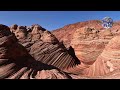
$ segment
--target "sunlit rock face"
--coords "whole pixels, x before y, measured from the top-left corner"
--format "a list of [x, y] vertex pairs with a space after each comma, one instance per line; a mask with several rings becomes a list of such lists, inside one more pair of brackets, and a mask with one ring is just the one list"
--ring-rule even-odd
[[57, 38], [49, 31], [48, 31], [40, 26], [41, 25], [35, 24], [33, 25], [28, 29], [31, 29], [31, 31], [27, 30], [26, 27], [22, 26], [18, 26], [18, 28], [15, 32], [15, 36], [16, 36], [19, 42], [20, 43], [27, 49], [30, 55], [32, 55], [32, 57], [34, 57], [37, 61], [41, 61], [43, 63], [50, 65], [52, 65], [58, 68], [62, 69], [74, 66], [75, 65], [80, 62], [77, 58], [72, 57], [69, 53], [69, 52], [65, 47], [63, 43], [59, 42]]
[[89, 22], [84, 22], [68, 25], [64, 27], [57, 30], [51, 32], [45, 29], [39, 25], [35, 24], [31, 26], [19, 26], [16, 24], [10, 27], [10, 28], [4, 25], [0, 24], [0, 79], [7, 79], [5, 78], [14, 79], [82, 79], [99, 78], [103, 79], [112, 78], [120, 78], [120, 76], [119, 69], [120, 71], [119, 62], [119, 38], [120, 32], [119, 27], [120, 29], [119, 24], [115, 23], [113, 27], [108, 29], [105, 29], [100, 26], [101, 23], [98, 21], [87, 21]]
[[117, 35], [120, 35], [120, 29], [119, 22], [116, 22], [114, 23], [112, 28], [107, 29], [102, 27], [102, 22], [97, 20], [89, 20], [91, 21], [79, 22], [74, 24], [70, 24], [56, 30], [53, 30], [52, 32], [61, 42], [62, 40], [64, 44], [67, 48], [67, 46], [71, 46], [74, 49], [75, 53], [75, 54], [80, 61], [85, 64], [90, 65], [94, 63], [94, 62], [102, 52], [103, 51], [105, 47], [112, 38]]
[[[115, 43], [110, 45], [110, 42], [113, 42], [113, 38], [117, 36], [117, 39], [120, 34], [120, 29], [119, 22], [116, 22], [114, 23], [112, 28], [106, 29], [102, 27], [100, 22], [94, 21], [87, 22], [82, 22], [68, 25], [62, 28], [52, 31], [52, 32], [59, 40], [63, 41], [64, 44], [66, 44], [66, 46], [70, 46], [74, 49], [76, 57], [80, 60], [81, 64], [75, 66], [71, 68], [66, 69], [65, 71], [71, 73], [78, 74], [78, 77], [76, 75], [75, 78], [79, 78], [115, 78], [119, 78], [119, 61], [117, 57], [119, 56], [119, 50], [114, 51], [113, 49], [111, 50], [107, 50], [105, 49], [113, 45], [114, 45], [117, 47], [117, 45], [115, 45], [116, 41]], [[115, 60], [110, 60], [110, 58], [113, 59], [113, 56]], [[64, 30], [64, 35], [62, 35], [62, 33]], [[114, 72], [115, 74], [115, 75], [113, 74]], [[75, 76], [73, 75], [72, 75], [73, 77]], [[118, 40], [117, 42], [119, 42]]]
[[[31, 49], [30, 52], [23, 46], [19, 43], [21, 38], [18, 38], [14, 36], [17, 34], [12, 33], [8, 27], [4, 25], [0, 25], [0, 79], [71, 79], [71, 77], [66, 73], [62, 71], [61, 70], [65, 68], [71, 67], [76, 64], [76, 60], [70, 55], [69, 54], [67, 50], [64, 46], [64, 45], [59, 43], [59, 41], [55, 42], [52, 41], [55, 39], [47, 39], [45, 38], [50, 38], [55, 35], [49, 35], [46, 37], [42, 39], [37, 41], [30, 46]], [[24, 27], [19, 27], [18, 31], [19, 30], [24, 29], [25, 31]], [[48, 42], [43, 41], [45, 40], [44, 39], [48, 40], [52, 40]], [[50, 32], [46, 34], [51, 34]]]
[[26, 37], [27, 35], [27, 30], [25, 26], [18, 26], [17, 30], [14, 32], [17, 39], [22, 39]]
[[88, 71], [87, 75], [90, 76], [101, 76], [109, 73], [114, 71], [118, 69], [120, 69], [120, 50], [119, 52], [120, 48], [120, 39], [119, 41], [120, 36], [117, 36], [112, 39], [110, 41], [106, 46], [104, 50], [94, 63], [92, 66], [91, 65], [89, 69], [88, 67], [87, 73]]
[[67, 69], [66, 72], [77, 74], [80, 76], [88, 78], [102, 78], [100, 79], [104, 78], [102, 79], [107, 78], [105, 79], [110, 78], [120, 78], [119, 74], [120, 75], [119, 71], [120, 69], [120, 50], [119, 52], [120, 48], [120, 36], [115, 36], [115, 37], [111, 39], [107, 45], [106, 44], [105, 48], [102, 53], [101, 53], [93, 64], [88, 66], [89, 65], [85, 65], [83, 64], [77, 65], [74, 67]]
[[10, 26], [10, 31], [14, 33], [17, 29], [18, 27], [18, 25], [16, 24], [12, 24], [14, 25]]

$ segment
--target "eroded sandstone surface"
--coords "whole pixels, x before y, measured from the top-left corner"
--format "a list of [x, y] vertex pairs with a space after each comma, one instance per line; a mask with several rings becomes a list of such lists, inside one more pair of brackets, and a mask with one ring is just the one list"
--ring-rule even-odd
[[68, 25], [56, 30], [54, 30], [51, 32], [47, 30], [41, 26], [37, 24], [33, 24], [32, 26], [20, 26], [16, 24], [13, 25], [9, 27], [5, 25], [1, 24], [0, 25], [0, 79], [116, 79], [120, 78], [120, 72], [119, 74], [120, 66], [120, 61], [119, 63], [120, 55], [120, 35], [120, 27], [119, 22], [115, 22], [112, 28], [108, 29], [104, 29], [101, 25], [101, 22], [98, 20], [92, 20], [90, 21], [82, 22]]

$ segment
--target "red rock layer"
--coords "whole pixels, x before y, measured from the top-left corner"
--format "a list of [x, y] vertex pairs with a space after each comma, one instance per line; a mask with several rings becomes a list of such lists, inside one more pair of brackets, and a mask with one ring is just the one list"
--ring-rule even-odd
[[112, 39], [110, 41], [106, 46], [104, 50], [101, 54], [93, 64], [88, 66], [89, 65], [80, 64], [82, 65], [77, 65], [74, 67], [67, 69], [66, 72], [77, 74], [81, 76], [81, 75], [85, 77], [92, 78], [114, 78], [114, 75], [117, 79], [117, 77], [119, 78], [120, 62], [120, 39], [119, 41], [120, 36], [117, 36]]
[[86, 71], [90, 72], [86, 75], [93, 76], [98, 76], [101, 75], [99, 76], [103, 75], [108, 74], [106, 73], [113, 72], [115, 70], [120, 69], [120, 38], [119, 40], [120, 36], [117, 36], [112, 39], [111, 40], [105, 48], [101, 55], [100, 55], [92, 66]]
[[83, 63], [90, 65], [95, 61], [100, 54], [101, 54], [105, 47], [111, 39], [115, 36], [120, 34], [119, 30], [120, 26], [119, 27], [119, 22], [114, 22], [113, 27], [109, 29], [104, 29], [102, 26], [100, 21], [96, 20], [92, 20], [90, 21], [80, 22], [73, 24], [67, 25], [62, 28], [55, 30], [52, 31], [52, 32], [59, 40], [63, 41], [63, 42], [67, 48], [67, 46], [72, 46], [73, 50], [74, 48], [75, 54], [79, 60]]
[[[42, 32], [47, 36], [43, 36], [40, 40], [36, 40], [30, 47], [30, 51], [29, 53], [27, 49], [17, 42], [20, 40], [24, 40], [28, 38], [22, 39], [24, 38], [18, 38], [18, 40], [15, 36], [16, 34], [11, 33], [9, 28], [8, 27], [4, 25], [0, 25], [0, 79], [39, 79], [66, 79], [71, 78], [68, 74], [60, 70], [61, 69], [62, 69], [75, 65], [75, 59], [70, 55], [69, 54], [67, 50], [64, 46], [63, 44], [57, 43], [56, 42], [54, 36], [53, 38], [49, 31]], [[27, 32], [25, 30], [24, 32], [24, 27], [19, 27], [15, 32], [18, 30], [18, 32], [23, 33]], [[20, 35], [22, 34], [17, 33]], [[24, 36], [27, 37], [27, 35]], [[25, 43], [23, 42], [22, 42], [23, 44]], [[19, 31], [20, 30], [22, 31]]]

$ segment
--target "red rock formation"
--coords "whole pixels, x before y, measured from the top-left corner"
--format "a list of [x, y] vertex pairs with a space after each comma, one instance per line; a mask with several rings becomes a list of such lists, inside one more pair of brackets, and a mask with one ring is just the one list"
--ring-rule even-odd
[[[39, 25], [35, 25], [37, 24], [33, 25], [32, 24], [31, 30], [32, 28], [32, 31], [28, 33], [26, 32], [28, 31], [24, 28], [16, 30], [15, 35], [16, 35], [17, 38], [17, 35], [20, 35], [18, 39], [21, 44], [26, 47], [26, 48], [29, 52], [37, 61], [41, 61], [43, 63], [50, 65], [52, 65], [58, 68], [62, 69], [74, 66], [75, 64], [79, 63], [76, 57], [75, 56], [73, 57], [70, 55], [69, 54], [67, 50], [63, 44], [59, 42], [57, 38], [50, 32], [44, 29]], [[23, 36], [23, 38], [20, 38], [21, 35], [21, 37]], [[24, 35], [25, 33], [28, 35]], [[16, 31], [18, 33], [16, 34]]]
[[[57, 29], [52, 31], [52, 32], [59, 40], [63, 40], [65, 42], [63, 43], [68, 43], [69, 44], [70, 43], [73, 36], [73, 34], [76, 30], [87, 26], [87, 27], [94, 28], [97, 30], [104, 31], [104, 29], [101, 24], [101, 21], [97, 20], [88, 20], [90, 21], [80, 22], [76, 23], [67, 25], [62, 28]], [[119, 28], [120, 30], [120, 22], [114, 22], [112, 29], [111, 27], [112, 32], [116, 32], [116, 34], [119, 30], [120, 32]]]
[[[6, 26], [4, 25], [0, 25], [0, 77], [1, 79], [5, 78], [16, 79], [71, 79], [69, 78], [78, 79], [100, 78], [102, 78], [100, 79], [111, 78], [120, 78], [120, 73], [119, 72], [120, 68], [119, 63], [120, 65], [119, 58], [119, 49], [120, 40], [117, 38], [120, 38], [120, 37], [116, 35], [120, 35], [120, 31], [117, 25], [120, 25], [117, 23], [114, 24], [113, 28], [109, 29], [106, 30], [101, 27], [101, 22], [99, 21], [86, 21], [88, 22], [84, 22], [68, 25], [63, 28], [60, 29], [62, 30], [56, 30], [52, 32], [56, 35], [57, 35], [57, 38], [50, 32], [43, 28], [39, 25], [35, 24], [30, 27], [13, 25], [10, 29]], [[58, 39], [62, 41], [64, 42], [59, 42]], [[63, 32], [65, 32], [65, 35], [63, 35]]]
[[113, 77], [118, 78], [116, 77], [120, 78], [119, 74], [120, 66], [120, 50], [119, 52], [120, 48], [120, 39], [119, 41], [120, 36], [117, 36], [112, 39], [110, 41], [106, 46], [104, 50], [94, 63], [94, 64], [87, 66], [89, 65], [80, 64], [82, 65], [77, 65], [74, 67], [67, 69], [66, 72], [77, 74], [78, 74], [83, 77], [83, 76], [87, 78], [87, 77], [90, 78], [115, 78]]
[[101, 22], [98, 20], [90, 20], [92, 21], [79, 22], [74, 24], [70, 24], [65, 26], [62, 28], [54, 30], [51, 32], [60, 40], [64, 40], [62, 41], [66, 44], [69, 44], [70, 43], [73, 36], [73, 33], [78, 29], [86, 26], [94, 28], [100, 30], [98, 29], [102, 29]]
[[33, 25], [32, 28], [33, 28], [31, 33], [32, 37], [31, 35], [32, 39], [32, 41], [35, 41], [40, 40], [41, 36], [41, 35], [43, 32], [44, 31], [40, 25]]
[[119, 41], [120, 36], [117, 36], [112, 39], [111, 40], [105, 48], [103, 52], [102, 53], [91, 67], [86, 71], [90, 72], [86, 75], [92, 76], [95, 76], [104, 75], [117, 69], [120, 69], [120, 50], [119, 52], [120, 48], [120, 39]]
[[16, 31], [14, 32], [17, 39], [22, 40], [20, 39], [24, 40], [22, 39], [26, 38], [27, 34], [27, 30], [25, 26], [18, 26]]
[[62, 48], [61, 48], [59, 44], [54, 44], [56, 45], [48, 43], [45, 43], [41, 41], [39, 42], [38, 42], [32, 45], [31, 48], [30, 53], [37, 61], [41, 61], [43, 63], [50, 65], [52, 65], [60, 69], [63, 69], [74, 66], [76, 64], [76, 60], [70, 55], [69, 54], [66, 49]]
[[14, 33], [16, 30], [18, 26], [19, 25], [15, 24], [10, 27], [10, 31]]
[[[0, 39], [0, 66], [1, 64], [0, 71], [0, 78], [16, 78], [20, 77], [23, 73], [24, 72], [29, 69], [23, 66], [26, 64], [24, 63], [25, 61], [27, 65], [28, 63], [28, 61], [29, 58], [27, 50], [24, 47], [17, 43], [17, 40], [15, 36], [13, 36], [15, 35], [11, 33], [8, 27], [4, 25], [0, 25], [0, 32], [1, 30], [0, 34], [1, 38]], [[27, 60], [26, 58], [27, 58], [28, 58]]]
[[[99, 21], [87, 21], [90, 23], [85, 22], [78, 23], [65, 26], [65, 27], [58, 29], [52, 32], [58, 39], [63, 41], [66, 45], [67, 44], [66, 46], [70, 45], [74, 48], [75, 52], [75, 54], [79, 59], [82, 63], [66, 70], [63, 70], [70, 73], [71, 73], [83, 75], [89, 76], [88, 78], [94, 76], [97, 78], [99, 78], [99, 77], [96, 76], [101, 76], [100, 78], [104, 78], [105, 75], [106, 79], [108, 75], [108, 78], [113, 78], [114, 76], [115, 75], [111, 75], [109, 76], [108, 74], [113, 71], [119, 68], [119, 66], [118, 62], [116, 58], [117, 58], [116, 56], [119, 51], [117, 52], [116, 50], [114, 53], [116, 52], [115, 56], [113, 53], [113, 50], [105, 51], [106, 49], [109, 46], [106, 46], [109, 42], [109, 41], [112, 42], [114, 41], [110, 41], [112, 38], [118, 35], [120, 35], [120, 29], [119, 22], [116, 22], [114, 23], [112, 28], [108, 29], [103, 29]], [[112, 59], [114, 55], [115, 60], [111, 60], [112, 62], [108, 61], [111, 59], [107, 57], [112, 57]], [[64, 31], [65, 34], [60, 34]], [[115, 64], [116, 65], [113, 65], [113, 61]], [[104, 60], [108, 60], [107, 62]], [[112, 46], [112, 45], [113, 44], [109, 45]], [[80, 24], [82, 23], [82, 25]], [[113, 45], [115, 45], [114, 43]], [[104, 51], [104, 47], [105, 49]], [[117, 63], [115, 63], [116, 61]], [[88, 77], [84, 77], [86, 78]], [[63, 36], [65, 37], [62, 37]], [[104, 56], [101, 56], [102, 55]], [[118, 75], [117, 76], [118, 78]]]
[[[28, 52], [22, 45], [17, 42], [17, 37], [16, 39], [15, 34], [11, 33], [9, 28], [8, 27], [4, 25], [0, 25], [0, 79], [5, 79], [3, 78], [12, 79], [48, 79], [50, 78], [53, 79], [64, 79], [71, 78], [68, 74], [64, 72], [59, 69], [57, 69], [62, 66], [64, 66], [61, 68], [63, 68], [74, 65], [74, 59], [66, 52], [68, 51], [64, 51], [64, 47], [63, 49], [58, 43], [56, 46], [55, 42], [53, 45], [51, 40], [51, 42], [44, 42], [41, 40], [35, 43], [31, 48], [32, 51], [35, 51], [31, 54], [37, 55], [34, 57], [32, 57]], [[50, 63], [56, 63], [55, 65]], [[42, 45], [43, 46], [38, 46], [38, 45]], [[38, 53], [37, 54], [36, 52], [38, 51]], [[40, 55], [37, 57], [38, 54]], [[44, 57], [41, 59], [39, 58]], [[40, 47], [40, 49], [37, 48]], [[48, 78], [48, 75], [50, 77]], [[60, 56], [62, 55], [63, 57]], [[54, 45], [55, 43], [55, 47]], [[59, 67], [57, 68], [55, 67]], [[62, 64], [64, 65], [61, 65]]]
[[104, 46], [108, 44], [108, 43], [114, 36], [118, 35], [120, 30], [118, 29], [120, 28], [119, 23], [116, 22], [114, 23], [112, 28], [111, 29], [107, 29], [107, 30], [103, 28], [100, 21], [94, 20], [90, 20], [92, 21], [81, 22], [73, 24], [72, 24], [65, 26], [62, 28], [55, 30], [52, 31], [52, 32], [59, 40], [64, 41], [62, 42], [66, 45], [64, 46], [72, 46], [73, 49], [74, 47], [75, 54], [80, 61], [86, 64], [88, 64], [88, 65], [93, 63], [101, 53], [104, 49], [106, 47]]
[[89, 64], [93, 63], [102, 51], [104, 48], [106, 42], [103, 40], [99, 40], [98, 42], [99, 36], [99, 31], [91, 28], [82, 27], [84, 28], [77, 29], [74, 33], [72, 38], [71, 41], [70, 45], [74, 48], [75, 52], [75, 55], [80, 59], [78, 60], [82, 60], [80, 61], [87, 64]]

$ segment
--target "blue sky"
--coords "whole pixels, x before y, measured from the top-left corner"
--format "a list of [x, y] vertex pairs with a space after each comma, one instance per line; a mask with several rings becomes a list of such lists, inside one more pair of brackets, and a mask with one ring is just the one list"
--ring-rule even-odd
[[0, 11], [0, 24], [4, 24], [10, 26], [13, 24], [24, 25], [29, 26], [33, 24], [38, 24], [47, 29], [48, 30], [52, 30], [63, 27], [64, 26], [68, 24], [70, 24], [83, 21], [92, 20], [101, 20], [105, 17], [107, 16], [111, 17], [114, 21], [116, 21], [120, 20], [120, 11]]

